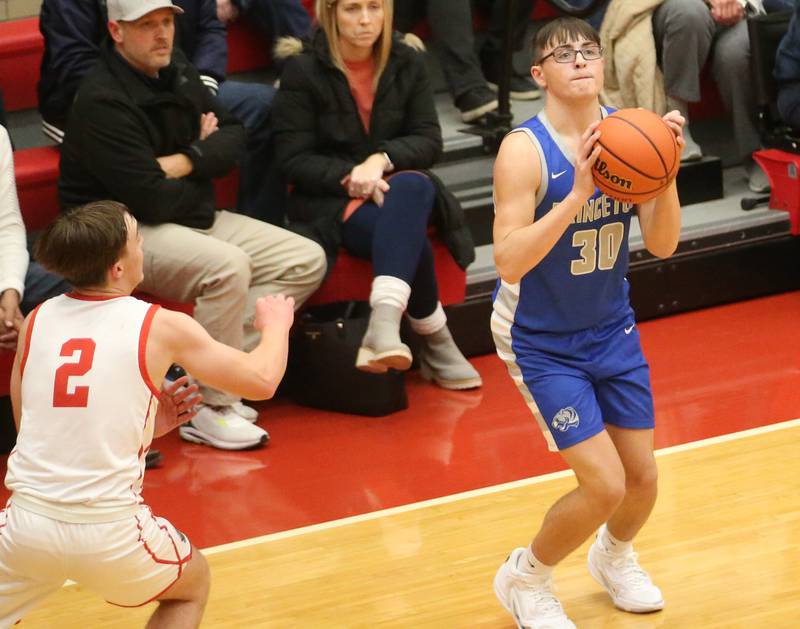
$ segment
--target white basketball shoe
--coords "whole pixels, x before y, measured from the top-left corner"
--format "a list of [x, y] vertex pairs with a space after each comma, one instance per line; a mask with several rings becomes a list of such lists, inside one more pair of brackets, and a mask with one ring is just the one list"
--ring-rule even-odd
[[185, 440], [227, 450], [239, 450], [253, 448], [265, 445], [269, 440], [269, 435], [266, 431], [243, 418], [235, 412], [232, 406], [215, 407], [203, 404], [195, 417], [179, 428], [179, 435]]
[[519, 629], [577, 629], [567, 616], [560, 602], [553, 592], [551, 578], [543, 579], [522, 571], [517, 567], [525, 560], [525, 548], [514, 549], [507, 559], [499, 568], [494, 579], [494, 588], [496, 596], [505, 609], [512, 615]]
[[588, 553], [588, 566], [591, 576], [607, 590], [615, 606], [625, 611], [637, 613], [646, 613], [663, 609], [665, 603], [660, 589], [653, 584], [647, 572], [639, 566], [637, 553], [630, 551], [626, 553], [612, 553], [605, 549], [600, 541], [605, 525], [603, 525]]

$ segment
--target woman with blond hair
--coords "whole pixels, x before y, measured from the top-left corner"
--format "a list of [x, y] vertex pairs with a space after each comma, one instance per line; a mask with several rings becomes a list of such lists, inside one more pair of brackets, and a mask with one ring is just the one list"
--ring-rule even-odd
[[[410, 368], [413, 356], [398, 334], [402, 315], [406, 311], [412, 328], [423, 339], [420, 361], [423, 376], [450, 390], [480, 387], [482, 379], [453, 342], [439, 298], [431, 246], [426, 233], [440, 184], [420, 170], [430, 168], [442, 152], [442, 139], [427, 72], [421, 55], [391, 31], [393, 0], [318, 0], [316, 7], [319, 28], [306, 46], [295, 40], [279, 40], [276, 55], [286, 58], [280, 89], [272, 106], [276, 156], [292, 188], [288, 205], [289, 220], [325, 247], [331, 266], [340, 245], [356, 256], [372, 260], [374, 275], [370, 297], [372, 311], [355, 366], [371, 372]], [[472, 248], [469, 236], [462, 233], [461, 248]]]

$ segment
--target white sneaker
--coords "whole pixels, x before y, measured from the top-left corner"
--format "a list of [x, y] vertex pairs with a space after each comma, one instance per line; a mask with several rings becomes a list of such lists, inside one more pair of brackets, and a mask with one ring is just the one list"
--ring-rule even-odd
[[232, 404], [231, 406], [234, 412], [241, 417], [254, 424], [257, 421], [259, 414], [257, 410], [247, 405], [240, 401], [239, 401]]
[[241, 450], [265, 445], [269, 440], [269, 435], [265, 430], [249, 422], [236, 413], [231, 406], [216, 407], [202, 404], [199, 412], [192, 420], [179, 428], [179, 434], [185, 440], [227, 450]]
[[589, 550], [588, 565], [591, 576], [607, 590], [615, 606], [623, 610], [636, 613], [652, 612], [663, 609], [664, 601], [660, 589], [653, 584], [648, 574], [639, 566], [637, 553], [631, 551], [624, 554], [609, 553], [600, 542], [600, 534]]
[[542, 579], [518, 569], [519, 562], [525, 561], [525, 548], [516, 548], [498, 570], [494, 579], [495, 594], [502, 605], [515, 619], [518, 629], [576, 629], [575, 625], [566, 615], [560, 602], [551, 589], [552, 579]]

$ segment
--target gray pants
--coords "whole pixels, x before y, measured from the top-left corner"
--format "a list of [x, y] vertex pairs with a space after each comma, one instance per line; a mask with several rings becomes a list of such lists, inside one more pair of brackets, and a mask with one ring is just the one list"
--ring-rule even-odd
[[653, 17], [653, 28], [664, 78], [666, 95], [688, 102], [698, 102], [700, 98], [700, 71], [710, 56], [711, 70], [723, 101], [732, 118], [734, 135], [740, 157], [745, 158], [761, 147], [755, 120], [755, 107], [750, 66], [750, 47], [746, 21], [742, 21], [732, 26], [722, 26], [715, 22], [708, 7], [703, 0], [665, 0], [656, 10]]
[[[494, 65], [499, 63], [505, 28], [505, 14], [507, 0], [476, 0], [476, 4], [489, 13], [489, 30], [480, 59], [476, 52], [473, 28], [471, 0], [394, 0], [394, 29], [405, 33], [412, 29], [419, 19], [426, 16], [433, 38], [433, 48], [437, 54], [450, 91], [455, 99], [473, 89], [486, 86], [485, 70], [495, 70]], [[534, 0], [516, 0], [513, 38], [515, 51], [522, 48]]]
[[[294, 298], [298, 307], [320, 286], [326, 269], [325, 256], [321, 247], [314, 242], [291, 232], [249, 217], [220, 210], [211, 229], [199, 230], [170, 223], [155, 225], [138, 224], [144, 240], [144, 280], [139, 288], [159, 298], [194, 303], [194, 317], [216, 341], [247, 351], [255, 347], [261, 335], [253, 326], [256, 299], [263, 296], [281, 293]], [[236, 397], [201, 385], [206, 404], [224, 405], [239, 401]]]
[[396, 0], [394, 7], [394, 28], [402, 32], [406, 32], [412, 29], [418, 19], [426, 16], [433, 36], [434, 49], [437, 53], [449, 88], [454, 99], [477, 87], [485, 87], [486, 83], [475, 48], [470, 0]]

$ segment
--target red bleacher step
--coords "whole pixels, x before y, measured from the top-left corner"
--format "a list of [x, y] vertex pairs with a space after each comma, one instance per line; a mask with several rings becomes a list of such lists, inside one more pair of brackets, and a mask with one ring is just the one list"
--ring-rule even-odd
[[37, 107], [38, 102], [36, 90], [44, 44], [39, 29], [39, 20], [36, 17], [0, 22], [0, 87], [2, 87], [6, 110], [13, 111]]
[[[335, 265], [322, 285], [309, 300], [309, 305], [316, 305], [342, 301], [368, 301], [373, 277], [372, 265], [369, 261], [353, 256], [341, 248]], [[438, 287], [442, 304], [447, 305], [461, 303], [465, 300], [466, 284], [466, 272], [458, 266], [442, 241], [435, 237], [431, 239]]]

